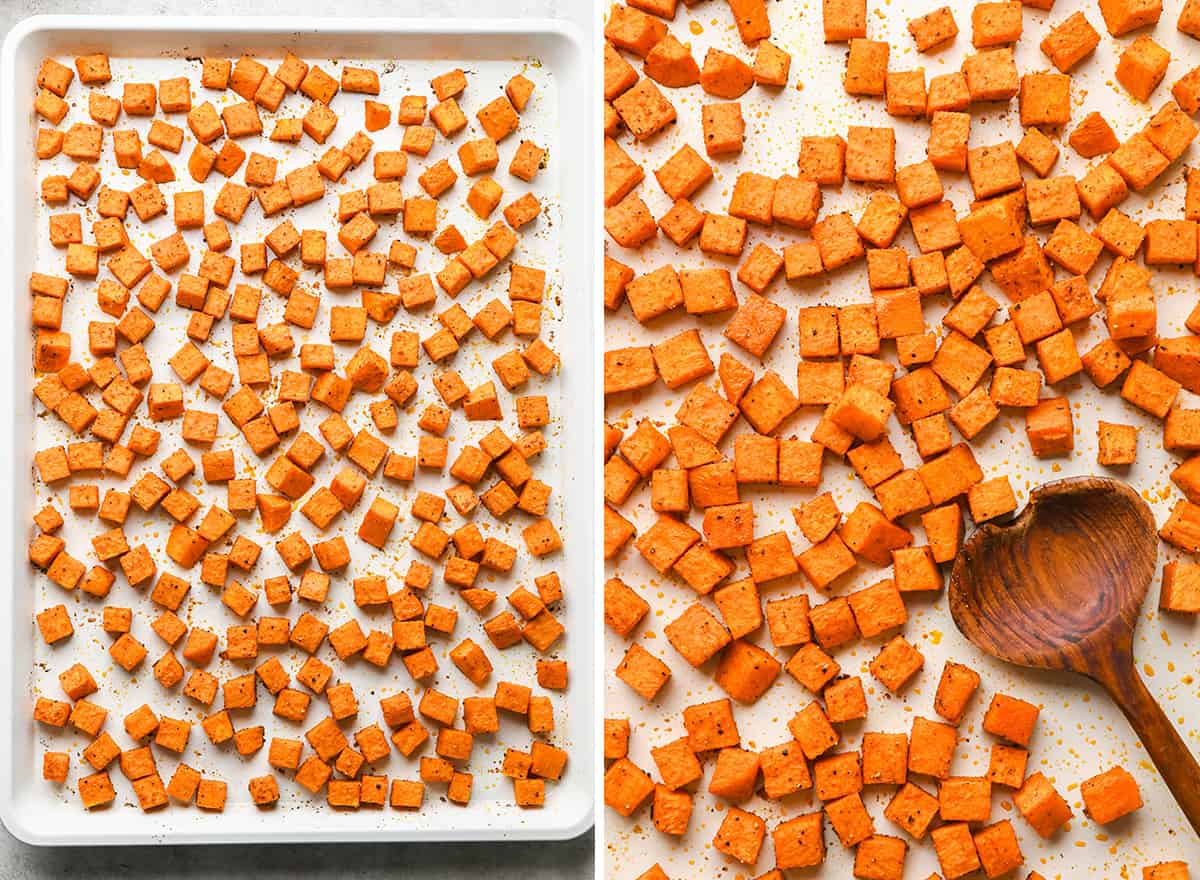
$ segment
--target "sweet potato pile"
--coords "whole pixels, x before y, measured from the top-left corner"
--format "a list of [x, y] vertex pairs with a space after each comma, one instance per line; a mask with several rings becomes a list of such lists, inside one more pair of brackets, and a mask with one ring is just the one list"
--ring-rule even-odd
[[[931, 843], [944, 878], [1006, 876], [1023, 864], [1018, 827], [1052, 838], [1073, 816], [1051, 769], [1025, 769], [1040, 707], [1011, 695], [992, 694], [983, 725], [992, 745], [987, 775], [962, 777], [953, 768], [963, 713], [982, 680], [966, 663], [946, 663], [931, 707], [918, 705], [905, 733], [873, 730], [867, 693], [903, 694], [922, 673], [925, 657], [903, 633], [912, 599], [937, 594], [967, 526], [1006, 516], [1020, 504], [1008, 472], [985, 472], [973, 448], [996, 432], [1023, 431], [1032, 457], [1052, 461], [1073, 455], [1079, 431], [1095, 432], [1098, 466], [1119, 470], [1135, 463], [1139, 444], [1158, 441], [1182, 459], [1171, 478], [1182, 493], [1159, 533], [1177, 552], [1200, 552], [1200, 413], [1185, 401], [1200, 386], [1200, 304], [1174, 336], [1158, 321], [1164, 267], [1199, 270], [1200, 172], [1187, 171], [1185, 204], [1149, 201], [1178, 173], [1198, 130], [1200, 67], [1161, 88], [1170, 56], [1152, 37], [1163, 7], [1152, 0], [1102, 0], [1096, 10], [984, 1], [971, 8], [967, 49], [951, 8], [868, 7], [865, 0], [826, 0], [800, 13], [805, 26], [823, 27], [826, 53], [844, 60], [843, 88], [869, 121], [814, 135], [785, 110], [815, 66], [798, 73], [771, 25], [787, 4], [731, 0], [703, 13], [729, 34], [697, 58], [672, 0], [633, 0], [610, 7], [604, 32], [605, 306], [636, 329], [632, 346], [615, 328], [605, 354], [604, 553], [612, 573], [649, 568], [662, 579], [643, 586], [624, 573], [605, 585], [605, 618], [613, 639], [628, 642], [614, 675], [647, 704], [657, 701], [680, 660], [707, 675], [728, 698], [695, 702], [648, 733], [653, 769], [629, 757], [630, 720], [607, 719], [605, 803], [623, 817], [645, 807], [659, 833], [686, 837], [694, 808], [725, 810], [712, 847], [766, 879], [825, 861], [825, 824], [854, 855], [854, 877], [900, 880], [909, 848]], [[1142, 806], [1131, 765], [1082, 781], [1083, 810], [1103, 826]], [[1087, 95], [1082, 119], [1072, 71], [1091, 62], [1101, 39], [1097, 26], [1123, 41], [1110, 95]], [[875, 18], [909, 14], [904, 54], [960, 52], [960, 68], [928, 79], [917, 62], [898, 70], [900, 48], [874, 38]], [[1185, 558], [1168, 563], [1159, 597], [1163, 611], [1200, 612], [1200, 567]], [[1070, 393], [1084, 382], [1127, 402], [1128, 422], [1085, 422]], [[772, 688], [787, 688], [797, 710], [772, 721], [775, 741], [750, 742], [738, 722], [764, 723], [760, 699]], [[1103, 114], [1106, 99], [1142, 102], [1142, 127], [1116, 135]], [[763, 168], [753, 138], [794, 143], [795, 167]], [[863, 677], [839, 665], [838, 651], [871, 639], [879, 643]], [[971, 127], [982, 114], [1009, 120], [1011, 137], [984, 144]], [[834, 480], [859, 481], [874, 498], [841, 511]], [[1188, 0], [1176, 19], [1180, 32], [1200, 39], [1200, 3]], [[861, 795], [875, 785], [893, 787], [884, 816], [870, 816]], [[828, 210], [828, 192], [861, 191], [862, 212]], [[1018, 70], [1013, 46], [1040, 40], [1039, 66]], [[781, 347], [800, 353], [794, 377], [766, 364]], [[766, 803], [810, 788], [816, 802], [778, 810]], [[689, 144], [673, 132], [685, 113], [698, 118], [700, 138]], [[925, 147], [912, 162], [897, 162], [898, 134]], [[1146, 877], [1187, 877], [1183, 862], [1146, 867]], [[796, 533], [769, 512], [779, 498], [791, 500]], [[995, 815], [993, 788], [1011, 798], [1020, 820]], [[1066, 150], [1090, 162], [1078, 176], [1065, 172]], [[684, 598], [682, 614], [655, 601], [650, 591]], [[645, 406], [667, 388], [667, 419]], [[859, 749], [849, 749], [847, 725], [865, 726]], [[1081, 349], [1077, 340], [1098, 327], [1101, 338]], [[740, 99], [753, 89], [756, 112], [751, 116]], [[667, 877], [657, 864], [643, 878]], [[771, 826], [759, 813], [786, 816]]]
[[[561, 547], [543, 454], [554, 424], [547, 390], [559, 363], [541, 323], [549, 268], [522, 261], [522, 238], [538, 228], [542, 205], [530, 185], [545, 165], [546, 150], [520, 135], [523, 114], [537, 112], [533, 81], [518, 72], [492, 95], [454, 68], [405, 96], [374, 68], [338, 63], [340, 78], [287, 52], [270, 70], [254, 56], [177, 61], [178, 75], [152, 83], [116, 76], [106, 54], [43, 62], [38, 75], [36, 152], [51, 244], [31, 278], [36, 409], [66, 441], [36, 450], [33, 475], [50, 502], [37, 513], [28, 558], [55, 586], [35, 619], [62, 693], [37, 692], [33, 718], [63, 744], [45, 755], [44, 777], [74, 787], [91, 810], [119, 799], [110, 769], [119, 765], [143, 811], [181, 804], [223, 810], [228, 782], [189, 764], [205, 760], [192, 727], [215, 748], [243, 756], [249, 800], [265, 809], [280, 800], [280, 779], [337, 808], [421, 809], [427, 783], [442, 787], [449, 802], [468, 804], [476, 772], [508, 775], [516, 805], [540, 808], [568, 753], [554, 744], [556, 704], [569, 675], [560, 650], [562, 584], [551, 566]], [[528, 679], [493, 676], [495, 653], [529, 645]], [[126, 681], [150, 671], [157, 684], [152, 702], [124, 706]], [[73, 650], [94, 637], [108, 642], [112, 668], [80, 663]], [[479, 739], [508, 747], [500, 767], [471, 762]], [[82, 733], [82, 767], [74, 774], [67, 741]], [[338, 138], [339, 111], [367, 129]], [[84, 542], [68, 546], [66, 518]], [[375, 149], [375, 139], [396, 140], [399, 149]], [[461, 204], [462, 230], [447, 218]], [[494, 607], [501, 589], [511, 610]]]

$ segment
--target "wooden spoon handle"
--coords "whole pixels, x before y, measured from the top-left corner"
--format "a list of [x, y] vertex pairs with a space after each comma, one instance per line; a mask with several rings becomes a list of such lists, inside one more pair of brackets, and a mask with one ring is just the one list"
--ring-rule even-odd
[[1122, 710], [1196, 833], [1200, 836], [1200, 766], [1175, 728], [1145, 685], [1135, 666], [1131, 654], [1126, 654], [1127, 659], [1109, 665], [1104, 675], [1095, 676]]

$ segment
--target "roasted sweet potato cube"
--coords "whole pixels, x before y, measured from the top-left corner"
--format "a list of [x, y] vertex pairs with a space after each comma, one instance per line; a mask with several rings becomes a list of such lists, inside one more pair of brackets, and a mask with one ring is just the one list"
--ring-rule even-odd
[[1014, 793], [1013, 801], [1018, 810], [1040, 836], [1048, 839], [1072, 817], [1072, 810], [1047, 778], [1040, 772], [1036, 772], [1025, 779], [1019, 790]]
[[913, 720], [908, 757], [908, 772], [944, 779], [948, 777], [950, 765], [957, 742], [957, 731], [950, 725], [932, 721], [918, 716]]

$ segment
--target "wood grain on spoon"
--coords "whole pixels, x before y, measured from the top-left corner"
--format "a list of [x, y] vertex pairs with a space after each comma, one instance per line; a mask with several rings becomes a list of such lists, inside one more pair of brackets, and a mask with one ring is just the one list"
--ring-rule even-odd
[[1132, 640], [1140, 609], [1156, 569], [1157, 537], [1152, 511], [1133, 489], [1118, 481], [1100, 477], [1078, 477], [1046, 484], [1034, 490], [1025, 509], [1009, 524], [983, 524], [968, 539], [953, 566], [949, 592], [950, 609], [956, 625], [976, 646], [995, 657], [1021, 666], [1070, 670], [1087, 676], [1101, 684], [1125, 714], [1194, 829], [1200, 835], [1200, 767], [1141, 679], [1133, 657]]

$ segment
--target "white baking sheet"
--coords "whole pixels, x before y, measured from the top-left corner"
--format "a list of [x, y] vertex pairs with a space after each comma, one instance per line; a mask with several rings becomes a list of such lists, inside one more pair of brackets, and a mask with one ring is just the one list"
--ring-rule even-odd
[[[839, 751], [858, 748], [863, 731], [909, 732], [914, 714], [933, 718], [933, 693], [947, 657], [978, 669], [984, 681], [960, 729], [953, 774], [985, 774], [991, 740], [979, 726], [991, 695], [1001, 690], [1043, 706], [1028, 768], [1051, 776], [1076, 813], [1067, 831], [1043, 842], [1014, 810], [1008, 789], [994, 789], [992, 819], [1013, 818], [1026, 861], [1018, 876], [1035, 869], [1048, 878], [1140, 877], [1141, 866], [1172, 858], [1200, 866], [1200, 844], [1122, 716], [1097, 687], [1068, 675], [1021, 671], [988, 659], [962, 639], [950, 617], [944, 593], [933, 599], [906, 598], [911, 616], [903, 634], [925, 654], [925, 668], [899, 699], [889, 694], [866, 669], [882, 641], [860, 642], [834, 655], [846, 673], [862, 675], [870, 706], [866, 721], [843, 726]], [[794, 174], [801, 134], [844, 135], [849, 124], [896, 126], [896, 167], [925, 159], [926, 125], [889, 118], [881, 100], [850, 100], [841, 88], [847, 46], [823, 44], [820, 2], [767, 3], [775, 43], [793, 55], [788, 86], [781, 91], [753, 87], [741, 100], [747, 127], [744, 154], [712, 161], [717, 176], [692, 199], [701, 210], [725, 213], [737, 173]], [[1178, 496], [1167, 476], [1178, 459], [1162, 451], [1160, 424], [1083, 377], [1042, 395], [1068, 393], [1076, 424], [1076, 448], [1070, 459], [1033, 460], [1020, 414], [1009, 410], [972, 445], [987, 475], [1009, 474], [1021, 505], [1034, 485], [1068, 475], [1106, 472], [1095, 463], [1097, 419], [1141, 425], [1138, 464], [1116, 475], [1131, 482], [1151, 504], [1160, 523]], [[670, 664], [674, 678], [651, 706], [611, 675], [628, 643], [608, 632], [606, 716], [631, 719], [631, 759], [657, 778], [649, 750], [682, 735], [682, 707], [726, 696], [705, 673], [691, 669], [667, 643], [662, 628], [698, 597], [680, 579], [658, 576], [630, 546], [608, 570], [634, 587], [653, 607], [633, 638]], [[1110, 39], [1095, 4], [1059, 1], [1050, 14], [1027, 8], [1016, 59], [1022, 73], [1051, 68], [1037, 46], [1048, 27], [1080, 9], [1104, 37], [1094, 56], [1076, 69], [1072, 94], [1072, 125], [1093, 109], [1103, 112], [1121, 140], [1136, 130], [1169, 95], [1171, 84], [1200, 61], [1197, 43], [1174, 30], [1181, 2], [1169, 0], [1153, 37], [1173, 53], [1170, 69], [1147, 107], [1127, 97], [1113, 79], [1118, 52], [1134, 37]], [[647, 808], [627, 820], [605, 809], [608, 876], [633, 878], [657, 861], [671, 878], [754, 877], [772, 868], [775, 859], [768, 839], [755, 866], [741, 866], [710, 846], [723, 815], [723, 803], [706, 792], [712, 761], [708, 762], [687, 834], [679, 841], [655, 831]], [[680, 311], [641, 328], [626, 307], [607, 320], [606, 348], [645, 344], [697, 325], [714, 361], [726, 349], [758, 370], [774, 369], [794, 388], [797, 358], [796, 311], [799, 306], [870, 302], [864, 261], [806, 285], [777, 280], [766, 296], [788, 309], [788, 319], [760, 367], [721, 336], [727, 317], [695, 321]], [[1149, 687], [1193, 748], [1200, 754], [1200, 686], [1195, 677], [1199, 640], [1194, 619], [1157, 613], [1159, 580], [1154, 581], [1135, 638], [1136, 655]], [[870, 4], [867, 36], [891, 43], [890, 70], [925, 69], [927, 79], [956, 69], [971, 49], [970, 3], [950, 2], [961, 33], [950, 49], [924, 57], [916, 52], [905, 21], [940, 6], [940, 2]], [[624, 134], [620, 142], [648, 172], [639, 192], [657, 218], [671, 205], [650, 173], [685, 142], [700, 147], [700, 107], [714, 100], [697, 88], [663, 91], [678, 109], [678, 122], [663, 135], [641, 146]], [[784, 672], [756, 706], [734, 709], [745, 748], [763, 748], [787, 740], [786, 722], [813, 697]], [[1083, 816], [1078, 783], [1116, 763], [1131, 769], [1147, 805], [1133, 816], [1101, 828]], [[680, 8], [671, 29], [700, 63], [713, 46], [751, 62], [754, 54], [741, 43], [724, 3]], [[817, 493], [751, 486], [741, 496], [754, 499], [758, 535], [784, 528], [798, 553], [808, 546], [788, 511]], [[734, 273], [739, 262], [702, 254], [695, 245], [681, 251], [662, 235], [638, 253], [605, 241], [608, 254], [642, 272], [670, 261], [678, 267], [722, 266]], [[1195, 144], [1151, 190], [1120, 205], [1138, 219], [1182, 216], [1184, 167], [1198, 155]], [[644, 416], [669, 425], [688, 387], [670, 393], [660, 383], [647, 393], [609, 397], [604, 418], [631, 426]], [[1156, 271], [1161, 336], [1184, 335], [1183, 319], [1198, 300], [1191, 271]], [[974, 108], [971, 146], [1020, 139], [1017, 99], [1007, 107]], [[831, 490], [844, 514], [870, 495], [848, 466], [827, 454], [821, 491]], [[769, 826], [814, 809], [810, 791], [775, 803], [757, 797], [741, 807], [763, 816]], [[857, 219], [871, 190], [849, 182], [839, 191], [824, 187], [824, 215], [847, 209]], [[827, 858], [822, 876], [849, 877], [854, 853], [843, 850], [826, 823]], [[894, 789], [878, 787], [863, 794], [878, 833], [906, 837], [881, 814]], [[910, 847], [905, 877], [925, 877], [938, 868], [929, 839]], [[760, 240], [777, 249], [808, 234], [751, 224], [745, 254]], [[766, 585], [763, 601], [806, 591], [815, 603], [822, 598], [799, 576]], [[621, 510], [643, 530], [655, 521], [645, 486]], [[838, 595], [874, 583], [889, 572], [860, 561], [860, 569], [837, 586]], [[808, 438], [820, 410], [811, 406], [787, 421], [778, 436]], [[960, 217], [972, 199], [965, 175], [940, 175]], [[921, 462], [909, 436], [892, 422], [890, 435], [909, 468]], [[1081, 174], [1086, 166], [1063, 139], [1061, 157], [1052, 174]], [[1080, 352], [1103, 337], [1102, 318], [1096, 315], [1087, 330], [1074, 327]], [[947, 301], [942, 296], [924, 305], [927, 326], [938, 326]], [[1110, 259], [1103, 255], [1088, 278], [1095, 290]], [[897, 242], [917, 254], [907, 223]], [[750, 428], [739, 422], [721, 447], [732, 456], [732, 436]], [[985, 276], [983, 287], [1003, 304], [1007, 299]], [[1159, 564], [1180, 555], [1163, 544]], [[749, 638], [773, 651], [764, 631]], [[1195, 408], [1198, 399], [1184, 392], [1180, 404]], [[730, 581], [747, 575], [741, 557]], [[885, 343], [886, 357], [895, 364], [894, 346]], [[917, 521], [914, 542], [925, 543]], [[749, 291], [735, 281], [739, 298]], [[773, 652], [782, 663], [791, 653]]]
[[[589, 83], [591, 67], [577, 32], [556, 21], [454, 21], [62, 17], [33, 19], [15, 29], [4, 46], [5, 210], [13, 316], [5, 347], [4, 410], [12, 412], [2, 440], [13, 492], [2, 534], [12, 573], [4, 595], [0, 650], [12, 659], [0, 688], [0, 796], [5, 824], [20, 838], [37, 843], [79, 843], [566, 838], [591, 824], [593, 780], [592, 547], [592, 503], [565, 506], [565, 497], [591, 498], [592, 482], [585, 478], [592, 424], [592, 325], [579, 305], [593, 268], [591, 214], [567, 208], [588, 198], [588, 178], [573, 179], [563, 158], [577, 153], [574, 167], [590, 169], [590, 119], [570, 98]], [[346, 62], [379, 71], [383, 100], [394, 111], [405, 93], [429, 94], [430, 77], [461, 66], [469, 84], [460, 102], [472, 126], [451, 143], [440, 137], [426, 160], [410, 161], [404, 194], [416, 193], [421, 169], [445, 157], [458, 169], [456, 149], [478, 127], [473, 115], [519, 71], [537, 85], [518, 134], [501, 143], [497, 179], [505, 189], [502, 205], [531, 190], [542, 200], [544, 214], [523, 233], [511, 260], [548, 271], [543, 336], [564, 358], [563, 370], [533, 380], [523, 393], [549, 394], [553, 421], [545, 431], [549, 446], [535, 469], [554, 489], [549, 515], [563, 535], [565, 551], [536, 562], [523, 550], [524, 514], [500, 524], [482, 509], [471, 517], [483, 531], [522, 548], [512, 574], [479, 578], [499, 598], [482, 616], [472, 611], [438, 575], [424, 599], [459, 610], [455, 632], [430, 640], [440, 667], [430, 686], [459, 697], [490, 693], [499, 679], [534, 683], [537, 652], [525, 644], [500, 652], [488, 641], [481, 623], [506, 606], [505, 595], [544, 571], [559, 570], [567, 599], [556, 613], [568, 632], [550, 653], [570, 662], [571, 687], [551, 696], [557, 728], [549, 741], [571, 751], [571, 763], [541, 810], [519, 810], [499, 769], [506, 747], [528, 748], [532, 738], [521, 716], [503, 717], [498, 735], [478, 737], [467, 771], [475, 773], [471, 803], [466, 809], [447, 802], [443, 786], [428, 785], [423, 810], [334, 811], [279, 772], [280, 804], [264, 812], [251, 805], [245, 781], [269, 772], [266, 747], [249, 759], [210, 744], [197, 722], [210, 710], [158, 685], [149, 667], [167, 648], [148, 626], [158, 612], [120, 577], [106, 601], [62, 591], [25, 561], [32, 513], [53, 496], [65, 512], [66, 487], [29, 486], [32, 451], [69, 440], [65, 427], [30, 396], [31, 339], [26, 288], [31, 269], [63, 275], [62, 256], [46, 237], [48, 214], [82, 209], [87, 241], [95, 205], [44, 206], [38, 197], [38, 181], [74, 165], [65, 155], [39, 163], [32, 154], [34, 77], [42, 56], [53, 55], [68, 65], [75, 53], [100, 50], [112, 54], [113, 81], [100, 90], [120, 97], [121, 83], [188, 75], [195, 103], [239, 101], [234, 92], [211, 93], [199, 87], [200, 56], [254, 54], [272, 69], [287, 49], [336, 76]], [[229, 799], [222, 815], [176, 805], [143, 815], [122, 773], [109, 768], [119, 796], [112, 808], [84, 813], [74, 783], [91, 769], [79, 758], [87, 737], [34, 724], [30, 714], [35, 694], [62, 698], [57, 674], [77, 660], [89, 667], [102, 688], [92, 699], [110, 711], [106, 728], [123, 748], [131, 745], [120, 720], [144, 701], [161, 714], [197, 721], [182, 760], [228, 783]], [[297, 510], [279, 535], [260, 535], [257, 516], [241, 518], [234, 531], [256, 539], [264, 548], [257, 566], [240, 581], [259, 587], [266, 576], [286, 573], [272, 542], [295, 528], [312, 541], [342, 533], [352, 547], [352, 565], [334, 576], [329, 599], [315, 614], [334, 627], [356, 616], [365, 629], [390, 627], [390, 611], [363, 612], [352, 603], [351, 580], [365, 574], [383, 574], [394, 591], [415, 554], [406, 543], [418, 524], [407, 511], [418, 490], [442, 493], [449, 475], [420, 473], [410, 485], [375, 477], [355, 511], [340, 516], [323, 537]], [[336, 194], [374, 183], [370, 157], [314, 204], [264, 219], [256, 204], [232, 230], [231, 256], [284, 220], [326, 231], [330, 256], [342, 254], [336, 239]], [[355, 686], [360, 714], [342, 725], [346, 734], [381, 720], [378, 699], [401, 690], [422, 694], [396, 656], [384, 671], [360, 661], [339, 664], [326, 643], [317, 654]], [[241, 146], [279, 158], [279, 175], [313, 160], [363, 127], [362, 95], [340, 93], [331, 104], [341, 120], [325, 146], [251, 140]], [[99, 618], [104, 604], [133, 606], [133, 634], [150, 649], [146, 663], [131, 677], [112, 662]], [[155, 317], [158, 327], [146, 342], [159, 381], [174, 381], [165, 360], [184, 342], [185, 313], [168, 301]], [[314, 697], [305, 723], [290, 723], [271, 715], [272, 698], [261, 688], [256, 711], [235, 713], [235, 727], [265, 724], [267, 736], [297, 737], [329, 711], [323, 697]], [[453, 363], [471, 386], [491, 378], [490, 360], [518, 344], [510, 332], [491, 343], [476, 333]], [[181, 618], [219, 633], [238, 620], [219, 602], [219, 592], [198, 582], [198, 567]], [[403, 514], [382, 552], [354, 536], [363, 514], [377, 493], [399, 505]], [[422, 387], [387, 441], [396, 450], [415, 453], [420, 409], [437, 398], [425, 357], [415, 374]], [[323, 296], [321, 315], [312, 331], [291, 328], [296, 344], [327, 341], [329, 305], [359, 305], [358, 291], [325, 291], [319, 272], [303, 268], [300, 284]], [[367, 343], [386, 355], [392, 331], [414, 328], [427, 337], [451, 300], [441, 291], [433, 311], [398, 314], [388, 327], [369, 322]], [[449, 661], [449, 649], [468, 636], [484, 647], [496, 668], [490, 683], [477, 690]], [[438, 228], [454, 222], [471, 242], [500, 216], [481, 222], [464, 205], [471, 179], [464, 177], [442, 198]], [[66, 304], [77, 358], [87, 363], [86, 322], [95, 316], [94, 283], [75, 281]], [[162, 571], [177, 571], [162, 550], [167, 530], [163, 517], [131, 514], [125, 527], [131, 545], [146, 542]], [[47, 648], [32, 625], [35, 611], [65, 601], [77, 631], [69, 641]], [[531, 185], [505, 173], [512, 153], [524, 137], [548, 149], [546, 167]], [[471, 314], [494, 296], [506, 299], [507, 272], [502, 269], [469, 286], [456, 300]], [[240, 476], [262, 475], [273, 454], [257, 464], [223, 415], [215, 448], [235, 448]], [[126, 226], [140, 251], [175, 231], [169, 215], [142, 225], [131, 212]], [[62, 531], [72, 554], [92, 564], [88, 539], [106, 528], [99, 520], [73, 522]], [[73, 769], [64, 787], [41, 780], [41, 755], [46, 750], [69, 750]], [[451, 419], [449, 460], [493, 426], [466, 422], [460, 411]], [[234, 370], [227, 319], [201, 347], [215, 363]], [[142, 181], [116, 167], [108, 133], [100, 169], [105, 184], [129, 190]], [[394, 753], [373, 771], [394, 778], [418, 779], [418, 759]], [[180, 445], [177, 423], [165, 423], [159, 456], [135, 465], [130, 482]], [[190, 132], [165, 195], [200, 188], [185, 172]], [[195, 478], [184, 484], [203, 505], [225, 503], [225, 491]], [[87, 87], [75, 82], [67, 97], [73, 109], [61, 127], [86, 118]], [[285, 300], [264, 288], [259, 326], [281, 320]], [[302, 115], [309, 101], [293, 93], [275, 114], [262, 113], [268, 135], [275, 117]], [[430, 243], [419, 244], [417, 272], [437, 272], [446, 260]], [[354, 428], [374, 428], [361, 394], [342, 413]], [[398, 148], [403, 129], [395, 123], [370, 135], [377, 150]], [[383, 222], [371, 250], [405, 237], [397, 220]], [[321, 487], [346, 463], [328, 452], [314, 473]], [[185, 385], [185, 405], [218, 412], [220, 403]], [[217, 659], [207, 668], [222, 680], [254, 668]], [[198, 229], [186, 232], [193, 273], [206, 247]], [[314, 403], [302, 412], [302, 428], [311, 432], [328, 413]], [[262, 597], [253, 614], [299, 616], [305, 603], [272, 610]], [[207, 220], [224, 177], [214, 172], [205, 185]], [[178, 758], [156, 747], [160, 775], [168, 781]], [[292, 648], [275, 653], [293, 675], [305, 656]], [[504, 393], [505, 430], [518, 436], [513, 405]], [[123, 117], [117, 126], [147, 132], [149, 120]], [[452, 530], [464, 521], [448, 504], [445, 525]], [[273, 372], [298, 367], [297, 357], [273, 362]], [[356, 347], [336, 345], [339, 367]]]

